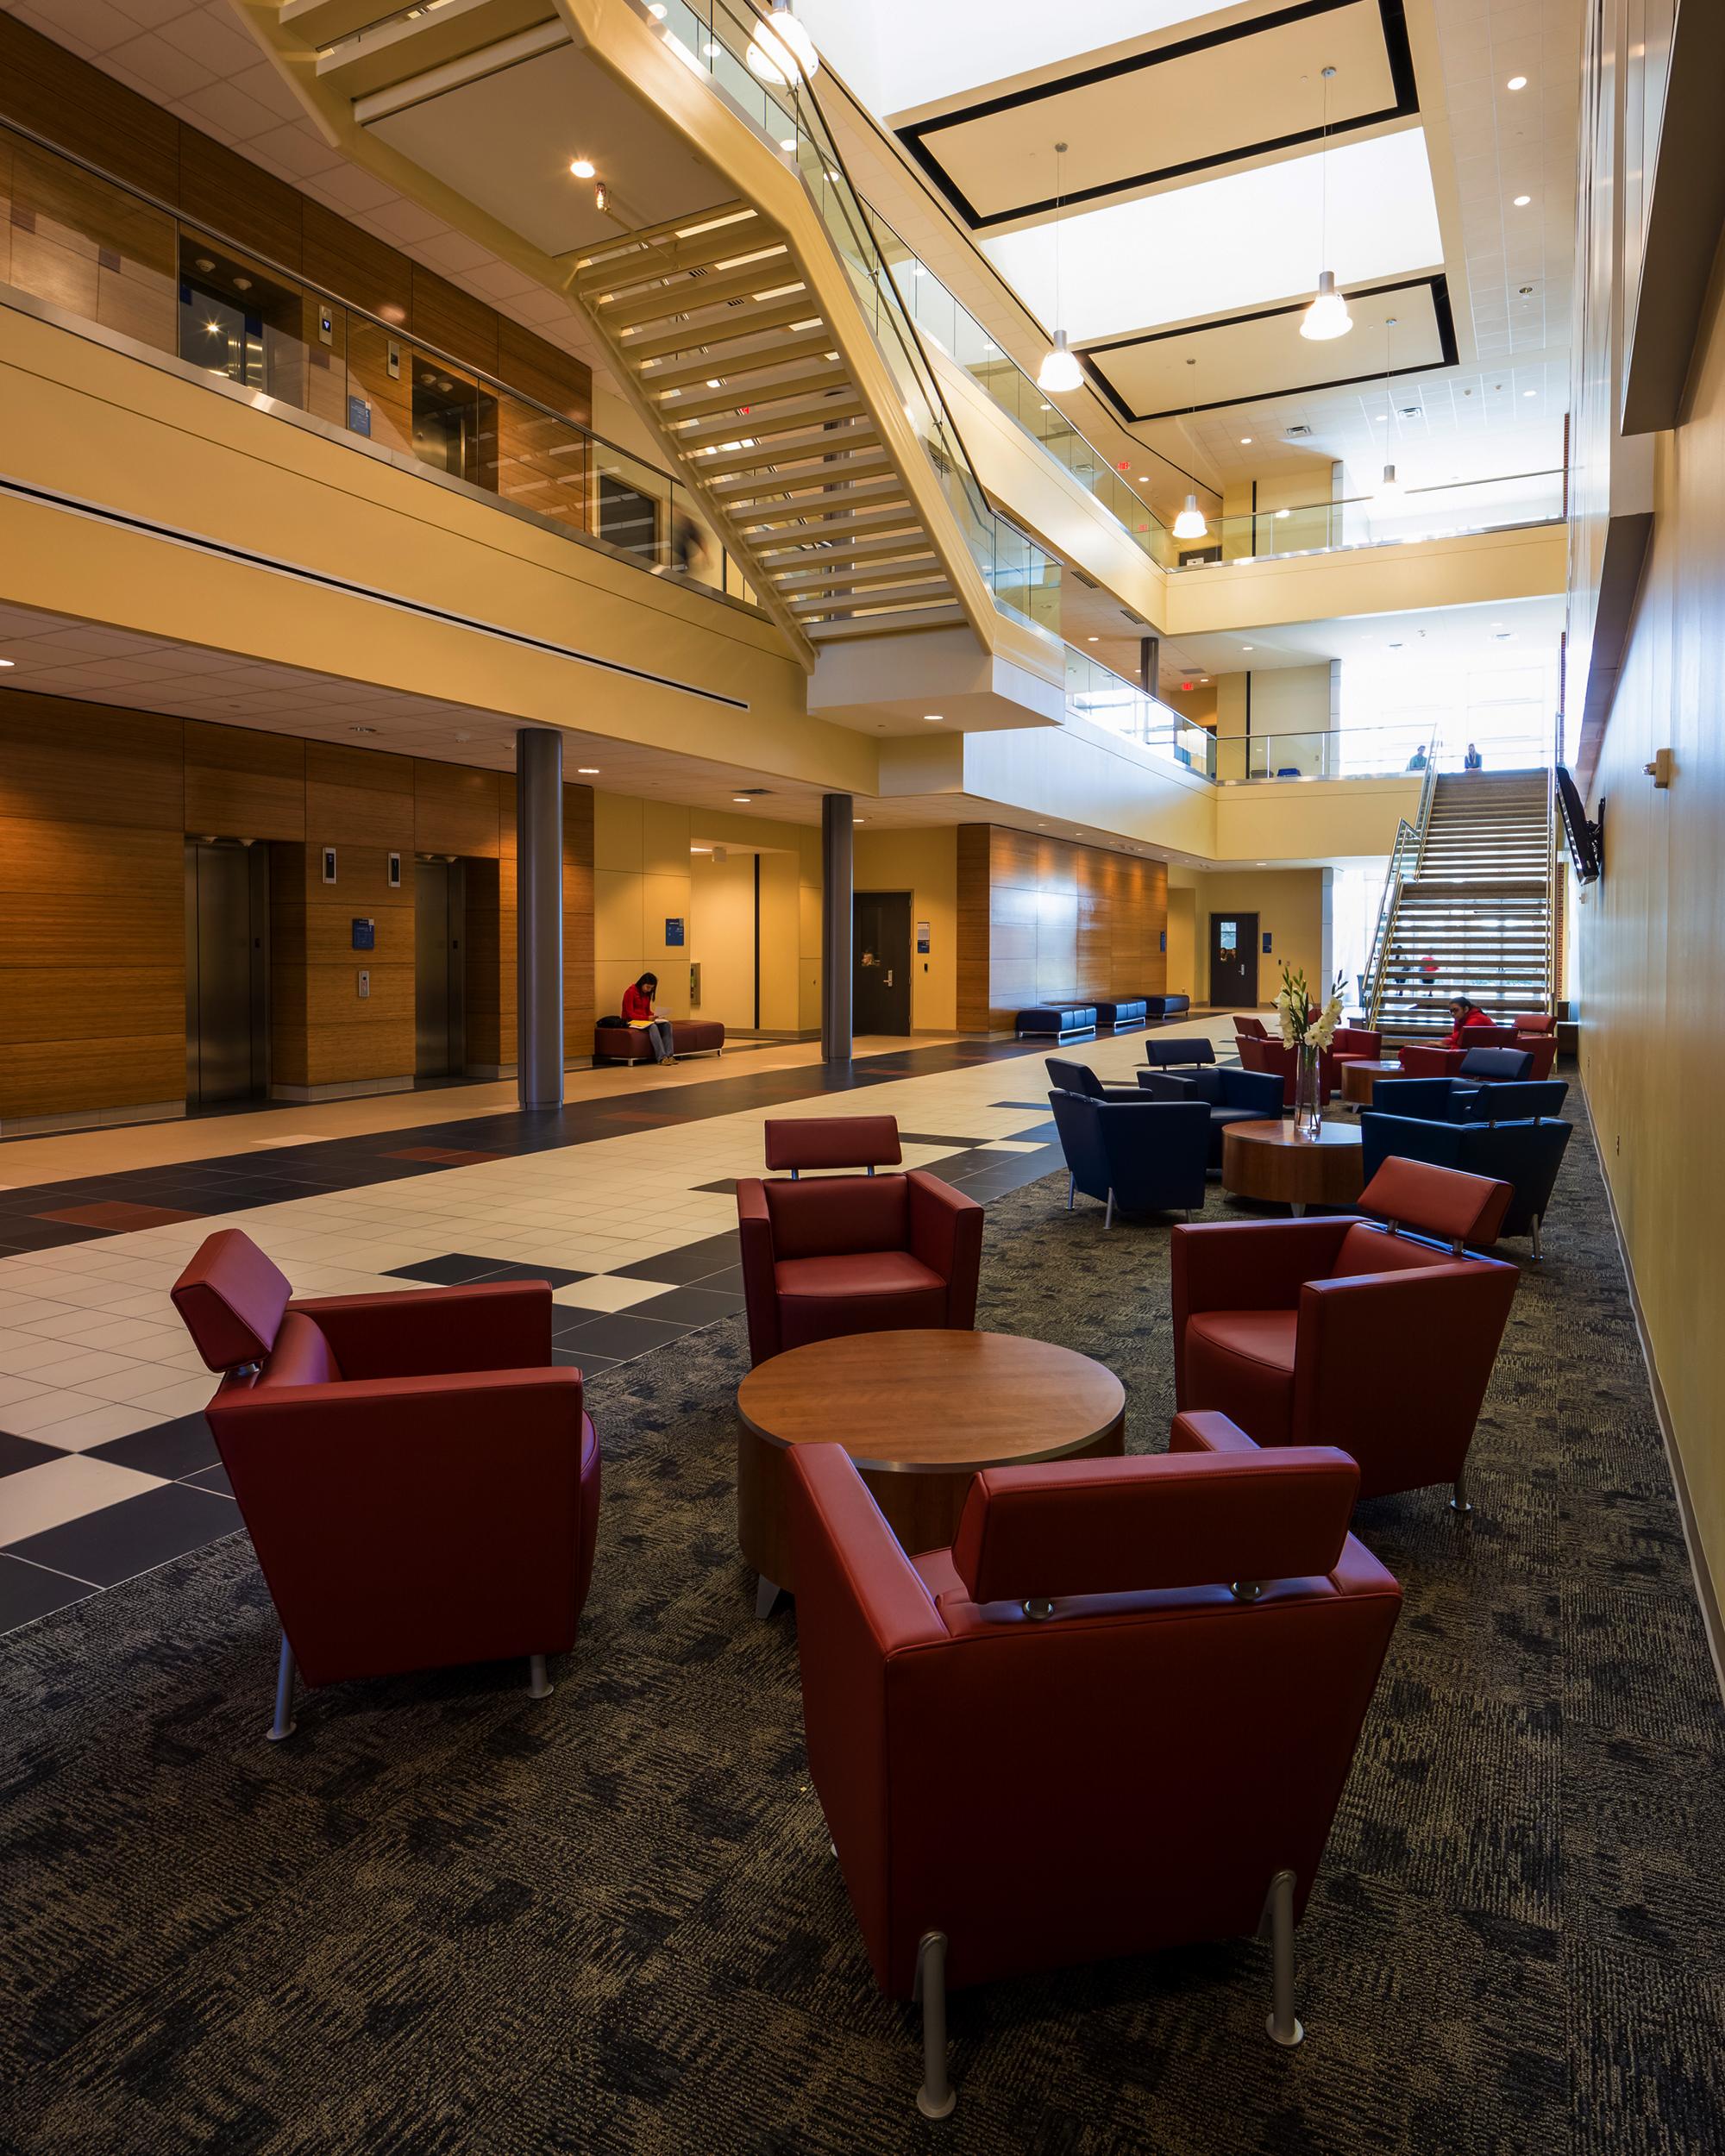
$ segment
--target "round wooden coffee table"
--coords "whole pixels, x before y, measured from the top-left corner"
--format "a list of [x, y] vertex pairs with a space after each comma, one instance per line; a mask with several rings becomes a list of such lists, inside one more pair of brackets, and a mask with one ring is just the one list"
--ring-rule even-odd
[[1325, 1122], [1316, 1140], [1297, 1134], [1292, 1121], [1230, 1123], [1224, 1130], [1222, 1181], [1226, 1190], [1242, 1196], [1289, 1204], [1295, 1217], [1302, 1214], [1308, 1203], [1345, 1207], [1358, 1200], [1363, 1186], [1362, 1135], [1358, 1125]]
[[1400, 1077], [1405, 1075], [1398, 1061], [1348, 1060], [1341, 1064], [1341, 1089], [1344, 1100], [1360, 1106], [1371, 1106], [1375, 1084], [1381, 1078]]
[[757, 1610], [766, 1615], [780, 1591], [795, 1587], [787, 1512], [787, 1455], [797, 1445], [838, 1442], [848, 1451], [907, 1554], [950, 1545], [972, 1476], [979, 1469], [1124, 1451], [1124, 1392], [1119, 1379], [1102, 1365], [1068, 1349], [1037, 1340], [983, 1332], [918, 1329], [845, 1336], [788, 1351], [754, 1368], [738, 1390], [738, 1539], [743, 1558], [762, 1576]]

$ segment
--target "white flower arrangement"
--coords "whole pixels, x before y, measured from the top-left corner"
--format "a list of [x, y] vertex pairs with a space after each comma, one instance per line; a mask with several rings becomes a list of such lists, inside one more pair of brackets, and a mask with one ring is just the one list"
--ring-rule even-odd
[[1295, 973], [1284, 964], [1282, 969], [1283, 985], [1275, 1000], [1275, 1007], [1282, 1043], [1290, 1049], [1310, 1044], [1322, 1050], [1329, 1049], [1342, 1016], [1344, 976], [1339, 975], [1321, 1010], [1314, 1018], [1311, 995], [1303, 971]]

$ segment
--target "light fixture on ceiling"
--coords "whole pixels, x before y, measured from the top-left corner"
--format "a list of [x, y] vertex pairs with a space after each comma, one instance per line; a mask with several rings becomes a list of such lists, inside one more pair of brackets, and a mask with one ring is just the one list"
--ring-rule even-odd
[[744, 58], [750, 72], [772, 87], [790, 87], [799, 78], [812, 80], [819, 68], [819, 57], [809, 34], [791, 12], [789, 0], [774, 0], [770, 14], [755, 25]]
[[9, 658], [0, 658], [0, 668], [9, 668], [15, 667], [16, 662]]
[[579, 767], [577, 770], [577, 775], [599, 775], [599, 768], [592, 767]]
[[925, 723], [944, 723], [944, 715], [937, 713], [926, 713], [923, 715]]
[[602, 213], [607, 210], [609, 196], [607, 183], [602, 179], [596, 179], [594, 182], [594, 204], [596, 210]]
[[734, 803], [744, 805], [753, 805], [753, 797], [745, 793], [735, 794], [731, 797]]
[[[1179, 540], [1201, 539], [1208, 535], [1208, 523], [1199, 505], [1195, 491], [1187, 492], [1182, 508], [1176, 516], [1171, 527], [1172, 536]], [[1186, 362], [1189, 368], [1195, 368], [1195, 359], [1189, 356]], [[1191, 402], [1191, 412], [1195, 413], [1195, 393]]]
[[1517, 75], [1509, 78], [1506, 87], [1512, 91], [1519, 91], [1527, 86], [1527, 78], [1522, 75]]
[[1239, 437], [1240, 446], [1251, 446], [1253, 438], [1250, 436]]
[[584, 157], [578, 157], [571, 161], [569, 170], [572, 175], [580, 179], [591, 179], [596, 177], [597, 168], [592, 160]]
[[1255, 651], [1255, 647], [1248, 645], [1242, 645], [1241, 649], [1243, 653], [1250, 653]]
[[1529, 195], [1523, 194], [1514, 197], [1514, 207], [1525, 207], [1529, 205], [1532, 198]]
[[[1329, 341], [1347, 334], [1352, 326], [1345, 296], [1337, 290], [1333, 271], [1320, 267], [1316, 294], [1304, 313], [1300, 324], [1300, 335], [1309, 341]], [[1327, 251], [1327, 146], [1329, 84], [1337, 73], [1332, 65], [1322, 69], [1323, 95], [1322, 144], [1320, 150], [1320, 260]]]
[[1057, 157], [1057, 183], [1053, 232], [1054, 259], [1055, 326], [1052, 346], [1043, 358], [1036, 379], [1038, 388], [1051, 395], [1075, 391], [1082, 387], [1082, 375], [1076, 356], [1069, 349], [1066, 330], [1061, 324], [1061, 208], [1063, 193], [1063, 155], [1068, 146], [1063, 141], [1054, 145]]

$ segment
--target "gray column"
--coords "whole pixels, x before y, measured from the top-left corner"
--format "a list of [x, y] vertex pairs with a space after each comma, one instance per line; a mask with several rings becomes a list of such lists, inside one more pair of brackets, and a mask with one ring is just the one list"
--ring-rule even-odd
[[1158, 694], [1159, 659], [1161, 638], [1156, 635], [1145, 635], [1139, 638], [1139, 663], [1140, 686], [1148, 693], [1154, 696]]
[[561, 1107], [564, 1086], [562, 855], [562, 734], [555, 729], [523, 729], [517, 735], [518, 1087], [519, 1105], [527, 1109]]
[[852, 1055], [854, 805], [849, 794], [828, 794], [823, 798], [823, 919], [822, 1043], [824, 1061], [848, 1063]]

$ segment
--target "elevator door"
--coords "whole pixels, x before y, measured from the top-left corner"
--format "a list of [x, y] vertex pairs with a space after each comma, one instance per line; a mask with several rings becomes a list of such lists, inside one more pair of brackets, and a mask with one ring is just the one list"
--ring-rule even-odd
[[187, 1102], [195, 1108], [260, 1096], [267, 1087], [267, 855], [263, 848], [190, 841], [185, 848]]
[[415, 938], [416, 1075], [422, 1079], [459, 1075], [465, 1062], [462, 960], [464, 880], [460, 862], [420, 859], [414, 864]]

